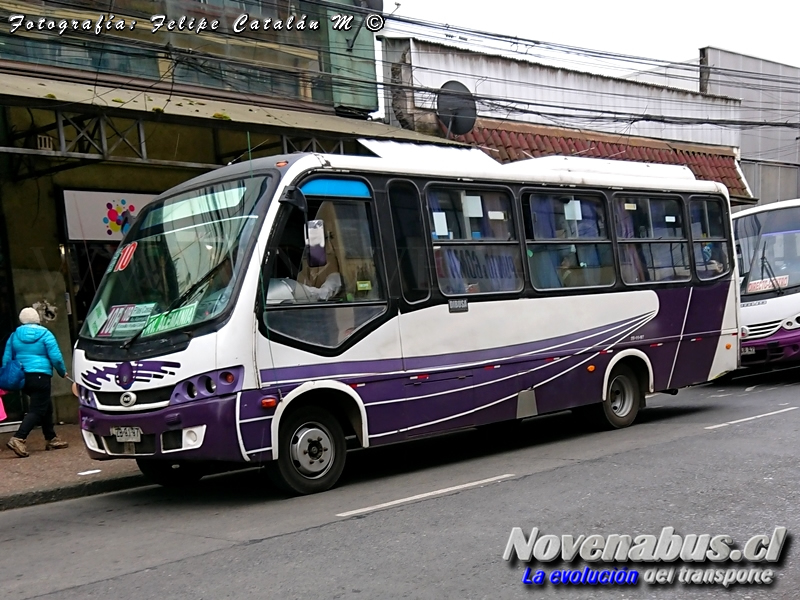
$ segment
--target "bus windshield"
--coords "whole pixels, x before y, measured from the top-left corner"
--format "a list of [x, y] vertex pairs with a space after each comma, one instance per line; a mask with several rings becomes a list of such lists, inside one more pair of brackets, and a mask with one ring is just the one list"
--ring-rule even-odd
[[783, 209], [774, 211], [759, 213], [736, 219], [734, 225], [742, 289], [742, 294], [746, 295], [792, 287], [800, 285], [800, 209]]
[[255, 207], [270, 178], [262, 176], [217, 183], [182, 194], [148, 206], [114, 255], [81, 331], [80, 336], [99, 340], [110, 339], [121, 340], [154, 335], [207, 321], [219, 315], [228, 306], [245, 258], [245, 252], [258, 220]]

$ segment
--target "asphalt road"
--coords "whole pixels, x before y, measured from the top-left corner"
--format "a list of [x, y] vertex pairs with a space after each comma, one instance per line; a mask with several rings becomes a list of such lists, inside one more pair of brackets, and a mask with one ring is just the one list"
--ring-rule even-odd
[[[206, 478], [194, 492], [179, 492], [153, 487], [0, 513], [0, 596], [5, 600], [34, 598], [139, 600], [145, 598], [204, 599], [455, 598], [600, 597], [645, 598], [800, 598], [800, 562], [791, 536], [800, 530], [800, 505], [798, 429], [800, 425], [800, 368], [765, 374], [751, 374], [728, 381], [681, 391], [678, 396], [654, 396], [634, 427], [614, 432], [581, 432], [569, 413], [532, 420], [513, 433], [465, 432], [431, 440], [352, 453], [339, 487], [326, 493], [302, 498], [283, 498], [252, 471]], [[736, 584], [727, 590], [719, 585], [688, 584], [619, 586], [526, 586], [521, 582], [527, 565], [501, 558], [512, 527], [558, 535], [658, 534], [667, 525], [681, 534], [730, 535], [739, 545], [755, 534], [771, 534], [776, 526], [788, 527], [789, 537], [778, 564], [696, 563], [691, 568], [773, 568], [772, 585]], [[532, 571], [581, 568], [583, 563], [534, 563]], [[650, 565], [627, 563], [627, 567], [643, 575]]]

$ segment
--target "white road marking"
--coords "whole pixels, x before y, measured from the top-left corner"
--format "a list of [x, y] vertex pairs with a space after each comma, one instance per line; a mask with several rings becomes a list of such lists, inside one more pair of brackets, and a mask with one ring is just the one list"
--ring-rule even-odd
[[95, 470], [90, 470], [82, 472], [77, 473], [77, 475], [82, 476], [96, 474], [101, 472], [101, 469], [93, 469]]
[[753, 390], [758, 386], [755, 385], [753, 386], [751, 386], [745, 389], [746, 392], [749, 392]]
[[778, 414], [794, 410], [799, 408], [795, 406], [789, 408], [758, 415], [729, 422], [724, 423], [712, 426], [704, 427], [708, 430], [719, 428], [730, 425], [740, 423], [757, 419]]
[[342, 513], [335, 515], [338, 517], [347, 517], [374, 511], [402, 504], [461, 490], [479, 486], [509, 478], [514, 477], [514, 474], [506, 474], [499, 476], [438, 490], [371, 506]]
[[789, 404], [790, 403], [779, 403], [779, 406], [785, 406]]
[[707, 396], [710, 398], [720, 398], [729, 396], [733, 395], [730, 393], [728, 394], [718, 394]]

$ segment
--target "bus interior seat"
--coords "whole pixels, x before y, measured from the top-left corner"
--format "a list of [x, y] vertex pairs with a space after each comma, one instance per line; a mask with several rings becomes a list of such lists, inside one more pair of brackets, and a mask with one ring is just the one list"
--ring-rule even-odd
[[[323, 220], [325, 235], [326, 266], [320, 267], [310, 267], [306, 256], [304, 257], [298, 281], [309, 286], [320, 287], [331, 273], [340, 273], [343, 289], [333, 298], [340, 299], [358, 299], [362, 300], [379, 298], [381, 294], [373, 257], [348, 257], [346, 236], [341, 222], [337, 217], [335, 203], [326, 201], [321, 204], [314, 218]], [[359, 281], [363, 287], [367, 281], [369, 289], [359, 289]]]
[[[338, 236], [333, 229], [335, 222], [335, 216], [331, 202], [323, 202], [314, 218], [323, 220], [325, 231], [325, 243], [326, 265], [319, 267], [313, 267], [308, 264], [308, 257], [304, 254], [298, 279], [299, 283], [318, 288], [322, 286], [330, 275], [338, 272], [342, 278], [343, 287], [347, 287], [347, 279], [341, 268], [338, 257], [342, 256], [341, 249], [336, 247], [338, 243]], [[339, 298], [344, 296], [344, 289], [333, 297]]]

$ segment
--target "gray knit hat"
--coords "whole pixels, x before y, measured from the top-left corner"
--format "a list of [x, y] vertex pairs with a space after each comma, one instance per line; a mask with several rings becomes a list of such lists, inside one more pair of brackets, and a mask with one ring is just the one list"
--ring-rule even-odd
[[19, 315], [19, 319], [22, 324], [29, 324], [33, 323], [38, 324], [40, 323], [40, 317], [38, 312], [34, 308], [30, 307], [26, 307], [21, 311]]

